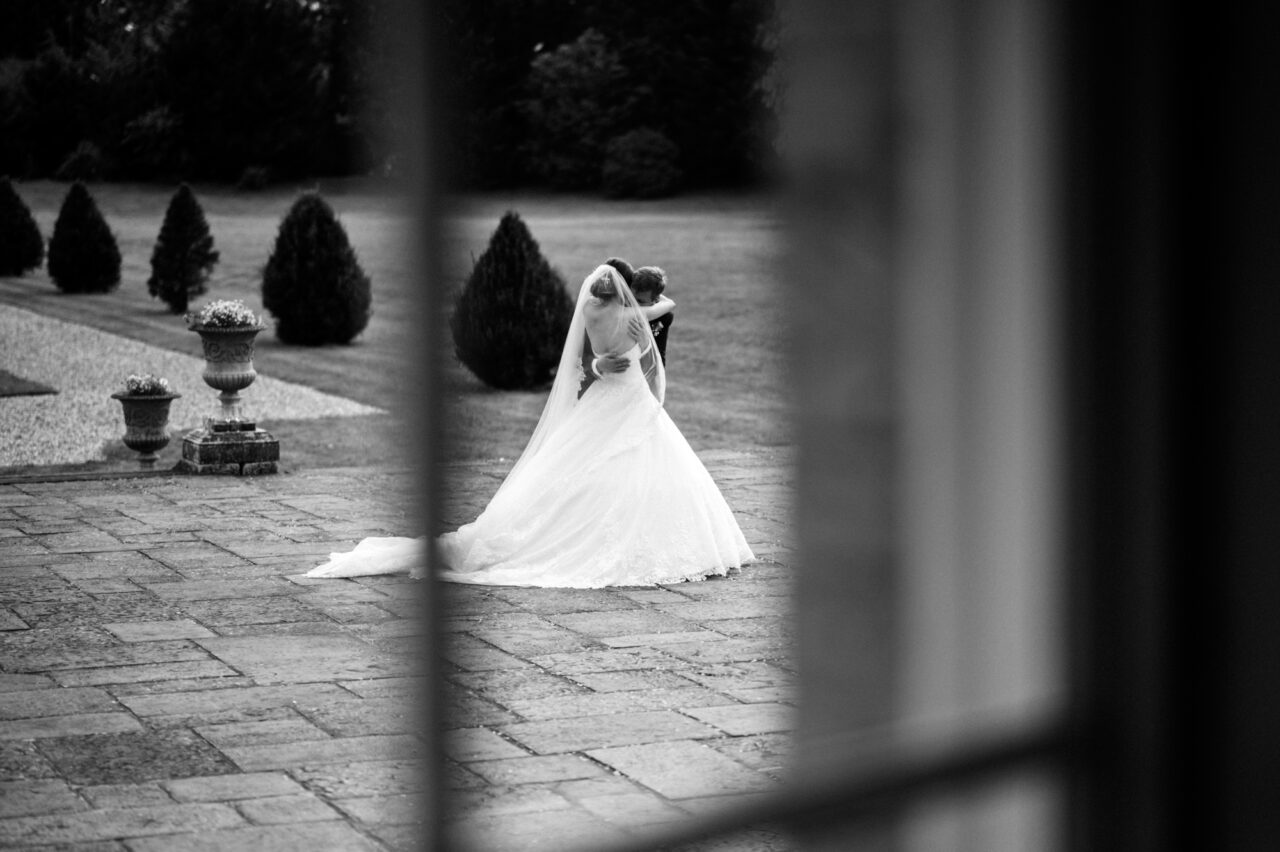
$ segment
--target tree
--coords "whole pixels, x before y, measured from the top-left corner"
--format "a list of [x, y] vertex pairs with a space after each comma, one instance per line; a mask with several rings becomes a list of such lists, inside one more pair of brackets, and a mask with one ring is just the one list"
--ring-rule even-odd
[[548, 263], [525, 223], [511, 210], [502, 217], [485, 251], [479, 256], [457, 300], [450, 324], [457, 357], [483, 382], [498, 389], [528, 389], [542, 386], [552, 381], [572, 318], [573, 304], [562, 277]]
[[282, 221], [273, 250], [263, 273], [262, 287], [263, 305], [276, 319], [276, 335], [282, 342], [301, 345], [347, 344], [366, 327], [371, 311], [371, 282], [361, 268], [345, 231], [329, 204], [316, 192], [300, 195]]
[[531, 60], [544, 51], [574, 40], [584, 29], [580, 3], [567, 3], [562, 0], [440, 0], [431, 4], [432, 25], [448, 35], [440, 40], [449, 72], [439, 81], [445, 103], [452, 114], [447, 117], [451, 131], [447, 139], [451, 177], [465, 188], [490, 188], [516, 186], [530, 178], [527, 160], [521, 155], [521, 141], [529, 135], [523, 103], [528, 96], [526, 85]]
[[585, 17], [615, 45], [621, 62], [628, 72], [628, 86], [637, 96], [625, 127], [650, 127], [665, 134], [680, 149], [680, 166], [688, 183], [704, 186], [741, 185], [755, 176], [768, 117], [761, 84], [769, 69], [768, 27], [774, 3], [769, 0], [701, 0], [695, 3], [673, 1], [664, 13], [632, 0], [586, 0]]
[[[472, 187], [515, 186], [533, 179], [546, 186], [564, 177], [563, 167], [598, 151], [609, 139], [632, 128], [650, 127], [675, 143], [685, 183], [696, 186], [738, 186], [759, 178], [769, 151], [769, 113], [762, 85], [771, 60], [770, 31], [772, 0], [653, 0], [647, 3], [618, 0], [443, 0], [441, 26], [448, 35], [450, 101], [459, 112], [450, 125], [463, 141], [457, 157], [462, 180]], [[594, 169], [570, 170], [571, 181], [595, 189], [600, 177], [598, 160]], [[603, 100], [578, 88], [581, 81], [611, 77]], [[597, 64], [586, 46], [599, 37], [607, 47], [607, 64]], [[519, 158], [512, 156], [513, 140], [530, 140]], [[607, 112], [580, 108], [589, 98]], [[580, 150], [574, 134], [580, 126], [585, 143]], [[607, 115], [607, 132], [601, 133], [596, 122]], [[561, 123], [557, 115], [575, 116]]]
[[678, 166], [679, 148], [663, 134], [650, 128], [638, 128], [614, 137], [606, 145], [601, 177], [602, 188], [606, 196], [616, 198], [657, 198], [673, 194], [679, 187], [682, 175]]
[[44, 258], [44, 239], [28, 207], [13, 187], [8, 176], [0, 179], [0, 275], [9, 276], [21, 275], [28, 271], [39, 268]]
[[57, 287], [66, 293], [104, 293], [115, 289], [120, 283], [121, 257], [116, 240], [85, 185], [78, 181], [73, 184], [65, 197], [55, 224], [48, 248], [48, 271]]
[[152, 273], [147, 284], [150, 296], [161, 298], [173, 313], [180, 314], [186, 311], [191, 297], [205, 292], [208, 278], [219, 257], [202, 208], [188, 185], [184, 183], [177, 189], [169, 204], [151, 258]]
[[[91, 138], [94, 109], [93, 84], [84, 75], [75, 61], [59, 45], [51, 44], [33, 60], [22, 67], [19, 91], [12, 95], [13, 113], [6, 117], [4, 130], [25, 141], [36, 175], [51, 176], [81, 141]], [[26, 164], [10, 163], [14, 167]]]
[[286, 178], [315, 172], [333, 143], [328, 101], [331, 80], [308, 4], [293, 2], [226, 2], [222, 0], [190, 0], [175, 7], [158, 59], [161, 104], [168, 107], [178, 130], [184, 161], [202, 177], [233, 182], [247, 167], [260, 166]]
[[603, 35], [590, 28], [573, 42], [537, 56], [532, 62], [528, 83], [530, 96], [525, 106], [530, 128], [526, 152], [531, 170], [556, 189], [584, 189], [597, 187], [600, 180], [605, 144], [625, 123], [633, 98], [625, 84], [627, 72]]

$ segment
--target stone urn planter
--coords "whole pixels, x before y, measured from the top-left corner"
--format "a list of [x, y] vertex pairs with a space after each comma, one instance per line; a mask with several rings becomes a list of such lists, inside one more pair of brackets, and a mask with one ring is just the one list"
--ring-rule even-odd
[[240, 409], [240, 392], [253, 383], [257, 375], [253, 363], [256, 336], [266, 327], [261, 325], [242, 327], [211, 327], [193, 326], [192, 330], [200, 335], [205, 363], [202, 377], [206, 384], [220, 392], [221, 409], [219, 415], [212, 419], [224, 423], [247, 422]]
[[248, 421], [241, 413], [239, 392], [251, 384], [257, 375], [252, 362], [256, 337], [265, 327], [257, 315], [240, 300], [221, 299], [210, 302], [194, 313], [187, 316], [188, 327], [200, 336], [205, 360], [205, 366], [202, 376], [207, 385], [219, 391], [222, 405], [218, 415], [210, 418], [210, 424], [220, 424], [224, 428], [237, 428], [237, 424]]
[[200, 336], [205, 362], [202, 377], [206, 384], [220, 392], [221, 407], [217, 415], [208, 418], [204, 427], [189, 432], [183, 439], [182, 454], [176, 469], [187, 473], [253, 475], [274, 473], [278, 471], [279, 442], [265, 430], [259, 429], [253, 418], [245, 416], [240, 407], [240, 392], [253, 383], [257, 376], [253, 361], [256, 337], [266, 326], [241, 300], [217, 300], [206, 305], [196, 313], [188, 316], [188, 327]]
[[112, 397], [122, 403], [126, 431], [122, 438], [124, 444], [131, 449], [140, 453], [139, 461], [142, 468], [147, 469], [153, 468], [158, 458], [158, 452], [170, 443], [168, 424], [171, 401], [182, 397], [177, 393], [170, 393], [142, 395], [123, 392], [112, 393]]

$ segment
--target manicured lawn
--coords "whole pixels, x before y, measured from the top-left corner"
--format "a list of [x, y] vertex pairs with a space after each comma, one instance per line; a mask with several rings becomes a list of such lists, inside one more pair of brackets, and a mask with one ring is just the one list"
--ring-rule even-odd
[[[610, 254], [665, 267], [671, 278], [669, 293], [679, 306], [668, 349], [668, 410], [696, 449], [769, 447], [787, 443], [782, 296], [771, 272], [780, 234], [768, 200], [760, 197], [695, 197], [643, 203], [622, 203], [568, 196], [484, 196], [461, 199], [449, 212], [444, 281], [420, 281], [412, 265], [413, 223], [402, 200], [380, 187], [354, 182], [322, 182], [319, 186], [343, 222], [374, 288], [374, 313], [368, 327], [353, 345], [315, 349], [281, 345], [269, 330], [260, 338], [255, 362], [259, 372], [399, 412], [412, 385], [412, 358], [432, 347], [444, 365], [447, 420], [455, 458], [509, 457], [519, 453], [542, 407], [544, 392], [496, 392], [485, 387], [454, 359], [449, 339], [421, 340], [413, 299], [421, 292], [448, 305], [506, 209], [520, 212], [549, 260], [575, 294], [583, 277]], [[20, 278], [0, 279], [0, 300], [191, 354], [198, 354], [198, 338], [146, 291], [150, 255], [172, 187], [109, 184], [90, 187], [118, 239], [125, 262], [121, 289], [98, 296], [63, 296], [42, 271]], [[215, 187], [195, 186], [221, 254], [207, 298], [239, 298], [260, 309], [260, 277], [280, 221], [297, 191], [293, 187], [246, 195]], [[40, 182], [16, 185], [47, 237], [51, 232], [66, 185]], [[332, 440], [348, 444], [367, 431], [373, 441], [404, 433], [400, 417], [394, 423], [346, 424], [333, 428]], [[344, 462], [342, 446], [328, 449]]]

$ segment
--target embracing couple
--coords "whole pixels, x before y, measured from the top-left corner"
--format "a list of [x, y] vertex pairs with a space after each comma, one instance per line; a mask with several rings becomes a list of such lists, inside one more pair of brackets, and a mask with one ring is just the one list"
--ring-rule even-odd
[[[659, 356], [665, 367], [667, 334], [673, 320], [675, 303], [664, 295], [667, 283], [666, 273], [660, 267], [648, 266], [635, 269], [624, 259], [613, 257], [604, 262], [617, 270], [629, 287], [649, 326]], [[602, 378], [602, 372], [618, 373], [624, 371], [629, 363], [621, 355], [609, 354], [597, 358], [588, 338], [584, 343], [583, 354], [583, 378], [579, 392], [580, 397], [595, 380]]]
[[[444, 569], [437, 576], [449, 581], [490, 585], [587, 588], [660, 585], [724, 574], [754, 558], [733, 514], [704, 466], [665, 410], [665, 341], [675, 304], [663, 294], [667, 276], [655, 266], [632, 270], [627, 262], [614, 258], [593, 270], [582, 283], [552, 389], [527, 447], [478, 519], [435, 540]], [[406, 572], [421, 576], [425, 570], [425, 538], [377, 537], [363, 540], [352, 552], [336, 553], [307, 576], [337, 577]]]

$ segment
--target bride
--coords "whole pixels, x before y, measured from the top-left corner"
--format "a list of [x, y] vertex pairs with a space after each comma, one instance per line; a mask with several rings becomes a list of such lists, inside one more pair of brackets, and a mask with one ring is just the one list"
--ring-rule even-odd
[[[611, 265], [600, 265], [583, 282], [550, 395], [528, 445], [485, 510], [473, 522], [436, 539], [442, 580], [491, 585], [586, 588], [667, 584], [725, 574], [754, 558], [733, 514], [703, 465], [664, 409], [665, 373], [644, 314], [623, 278]], [[332, 554], [328, 562], [308, 572], [309, 577], [343, 577], [406, 572], [422, 577], [426, 569], [426, 542], [424, 538], [385, 537], [364, 539], [353, 551]], [[578, 399], [584, 340], [600, 355], [590, 367], [602, 377]]]

